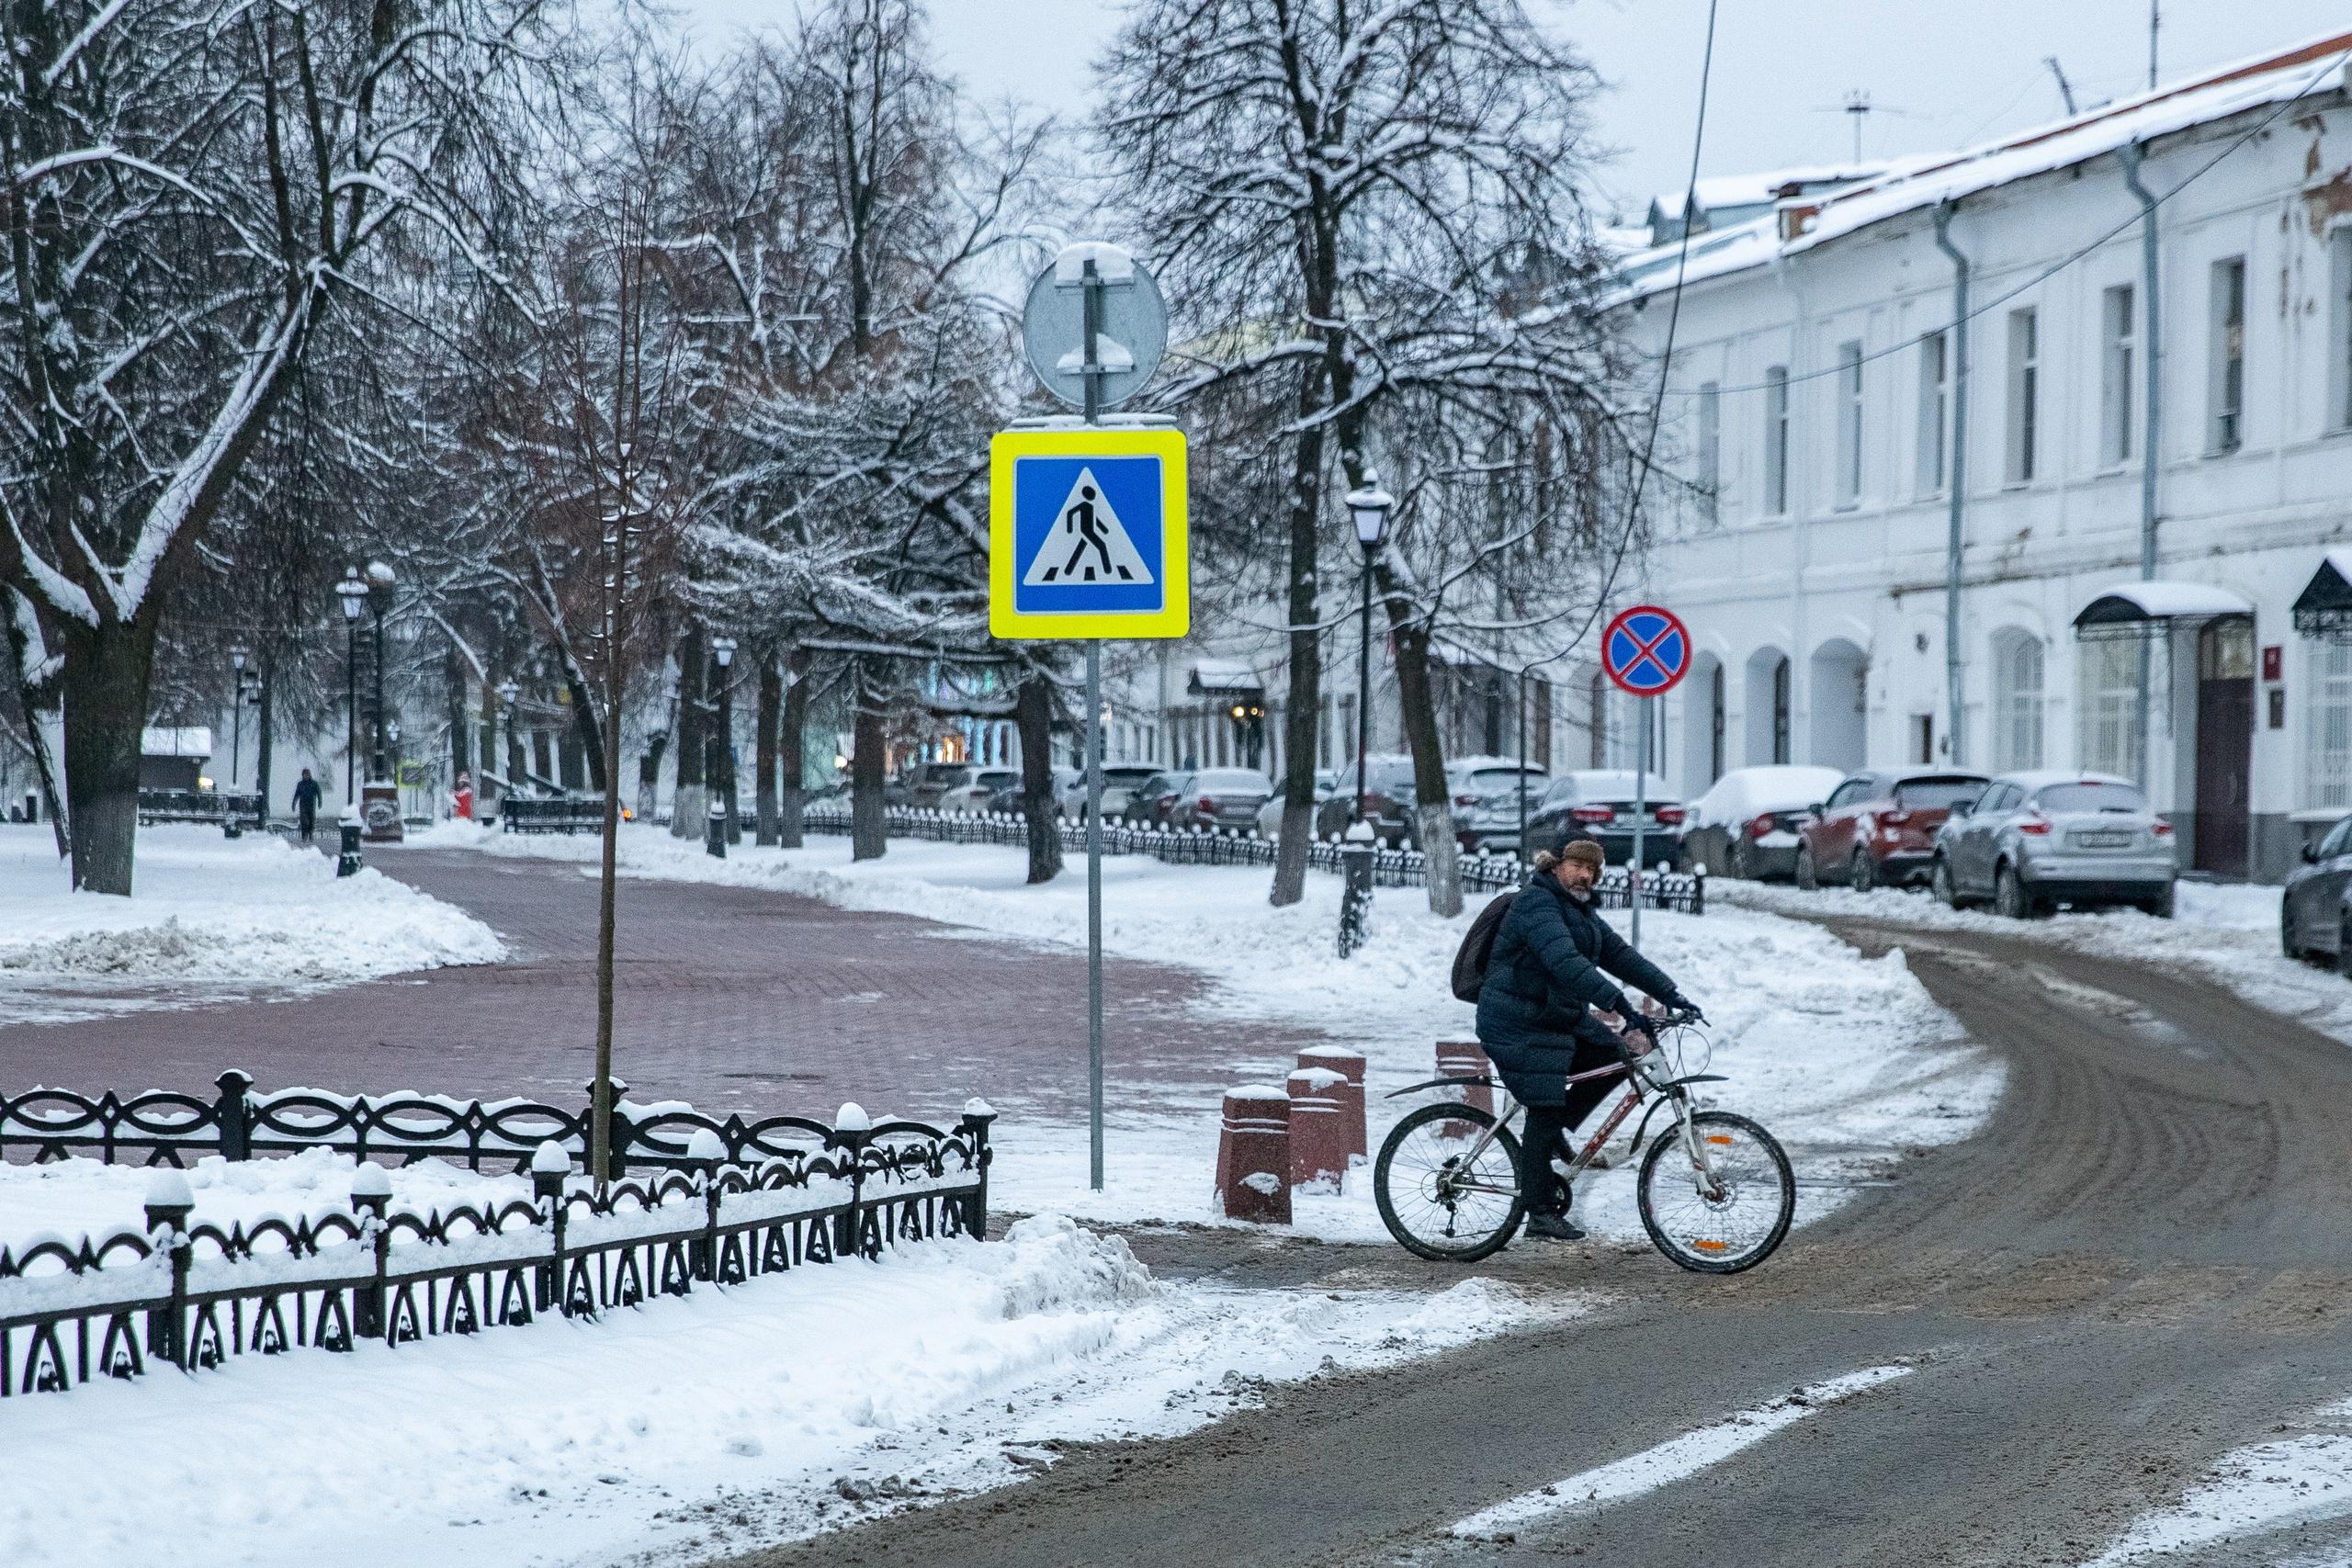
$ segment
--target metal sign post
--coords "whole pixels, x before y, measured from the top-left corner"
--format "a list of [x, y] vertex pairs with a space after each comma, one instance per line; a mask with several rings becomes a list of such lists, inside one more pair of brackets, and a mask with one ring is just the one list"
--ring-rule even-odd
[[1040, 422], [996, 436], [990, 460], [990, 629], [995, 637], [1086, 641], [1083, 727], [1087, 852], [1090, 1182], [1096, 1191], [1104, 1187], [1104, 1047], [1102, 951], [1102, 639], [1112, 637], [1182, 637], [1189, 629], [1183, 435], [1164, 422], [1135, 421], [1106, 428], [1102, 412], [1142, 389], [1165, 351], [1167, 324], [1164, 304], [1148, 271], [1117, 246], [1087, 242], [1067, 247], [1032, 286], [1023, 316], [1023, 345], [1031, 366], [1050, 392], [1080, 410], [1080, 423]]
[[1636, 605], [1613, 617], [1601, 635], [1603, 670], [1621, 690], [1639, 699], [1635, 811], [1629, 869], [1629, 942], [1639, 947], [1645, 826], [1648, 815], [1647, 775], [1651, 768], [1656, 698], [1673, 688], [1686, 675], [1691, 658], [1691, 640], [1687, 627], [1673, 613], [1654, 605]]

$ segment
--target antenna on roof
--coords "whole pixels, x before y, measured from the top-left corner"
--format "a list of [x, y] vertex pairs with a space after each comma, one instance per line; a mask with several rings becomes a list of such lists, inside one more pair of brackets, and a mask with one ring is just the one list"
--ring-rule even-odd
[[2149, 26], [2148, 91], [2154, 92], [2158, 85], [2158, 38], [2160, 28], [2160, 0], [2151, 0]]
[[2053, 56], [2044, 56], [2044, 62], [2054, 76], [2063, 99], [2066, 114], [2071, 118], [2078, 113], [2075, 99], [2069, 82], [2057, 57]]
[[1853, 133], [1853, 162], [1858, 166], [1862, 160], [1861, 144], [1863, 121], [1873, 109], [1868, 90], [1855, 89], [1847, 93], [1843, 105], [1843, 110], [1851, 119]]

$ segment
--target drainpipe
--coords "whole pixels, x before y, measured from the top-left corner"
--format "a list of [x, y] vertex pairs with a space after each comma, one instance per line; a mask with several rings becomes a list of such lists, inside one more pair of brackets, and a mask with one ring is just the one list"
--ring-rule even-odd
[[1952, 430], [1948, 490], [1948, 529], [1944, 634], [1947, 671], [1947, 739], [1951, 767], [1961, 767], [1966, 762], [1963, 696], [1963, 664], [1961, 621], [1961, 581], [1965, 514], [1969, 370], [1968, 343], [1970, 263], [1951, 242], [1947, 230], [1956, 204], [1946, 198], [1932, 209], [1936, 246], [1953, 263], [1952, 388]]
[[[2118, 151], [2126, 187], [2140, 203], [2143, 214], [2142, 231], [2143, 352], [2145, 377], [2140, 538], [2140, 575], [2143, 581], [2155, 578], [2157, 553], [2157, 502], [2162, 428], [2161, 330], [2157, 200], [2140, 179], [2144, 153], [2137, 141], [2126, 143]], [[2142, 735], [2142, 782], [2144, 787], [2153, 780], [2154, 698], [2151, 638], [2140, 638], [2138, 664], [2139, 703]]]

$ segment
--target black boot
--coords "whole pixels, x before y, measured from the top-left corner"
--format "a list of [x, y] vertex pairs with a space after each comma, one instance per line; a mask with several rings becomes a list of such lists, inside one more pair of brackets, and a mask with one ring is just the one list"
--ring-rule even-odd
[[1530, 1214], [1525, 1224], [1525, 1233], [1530, 1238], [1555, 1241], [1577, 1241], [1585, 1238], [1586, 1233], [1569, 1221], [1565, 1213]]

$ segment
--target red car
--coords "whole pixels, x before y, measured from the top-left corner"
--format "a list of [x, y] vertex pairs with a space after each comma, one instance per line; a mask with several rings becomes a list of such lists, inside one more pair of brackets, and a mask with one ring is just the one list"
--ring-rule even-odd
[[1935, 836], [1955, 802], [1975, 800], [1989, 782], [1985, 776], [1948, 771], [1865, 771], [1848, 777], [1800, 826], [1793, 876], [1798, 886], [1811, 891], [1826, 882], [1844, 882], [1859, 892], [1880, 886], [1924, 883], [1930, 874]]

